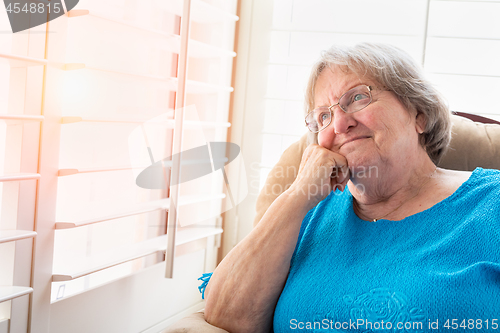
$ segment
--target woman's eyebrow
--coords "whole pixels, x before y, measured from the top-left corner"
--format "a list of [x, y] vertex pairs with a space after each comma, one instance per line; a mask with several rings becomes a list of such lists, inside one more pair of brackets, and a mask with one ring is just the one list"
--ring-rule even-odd
[[342, 94], [339, 96], [335, 96], [337, 100], [337, 101], [349, 91], [359, 86], [373, 86], [373, 85], [366, 83], [360, 82], [362, 83], [355, 83], [350, 85], [346, 85], [346, 87]]
[[313, 110], [319, 108], [324, 107], [328, 108], [333, 105], [336, 104], [341, 97], [350, 90], [356, 87], [363, 85], [371, 87], [376, 87], [376, 85], [371, 84], [362, 82], [360, 83], [354, 83], [350, 85], [346, 85], [347, 88], [346, 88], [340, 96], [333, 96], [337, 101], [336, 103], [325, 105], [314, 105]]

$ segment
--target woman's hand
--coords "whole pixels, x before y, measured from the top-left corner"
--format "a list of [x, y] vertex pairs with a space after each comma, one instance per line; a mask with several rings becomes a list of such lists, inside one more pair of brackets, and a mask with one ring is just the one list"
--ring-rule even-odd
[[329, 195], [333, 191], [337, 188], [343, 191], [350, 177], [349, 169], [345, 157], [341, 155], [316, 144], [312, 144], [307, 147], [303, 154], [298, 174], [294, 182], [288, 191], [295, 194], [306, 195], [311, 209]]

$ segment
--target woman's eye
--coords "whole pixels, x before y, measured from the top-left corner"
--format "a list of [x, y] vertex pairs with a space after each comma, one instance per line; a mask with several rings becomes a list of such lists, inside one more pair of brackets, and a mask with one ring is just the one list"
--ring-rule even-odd
[[328, 120], [330, 116], [330, 113], [328, 112], [320, 112], [322, 113], [318, 114], [317, 118], [317, 122], [321, 123], [321, 124]]
[[353, 100], [354, 102], [362, 100], [366, 98], [368, 98], [368, 96], [364, 94], [355, 94]]

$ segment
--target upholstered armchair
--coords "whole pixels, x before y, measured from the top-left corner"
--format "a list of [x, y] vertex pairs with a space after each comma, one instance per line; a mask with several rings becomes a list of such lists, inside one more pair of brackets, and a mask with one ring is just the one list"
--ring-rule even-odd
[[[471, 171], [478, 167], [494, 169], [500, 169], [500, 123], [490, 119], [462, 113], [457, 113], [452, 116], [452, 138], [449, 149], [439, 163], [439, 167], [457, 170]], [[305, 134], [301, 139], [293, 144], [284, 152], [279, 161], [269, 174], [264, 188], [258, 197], [254, 225], [257, 224], [273, 201], [281, 194], [276, 191], [265, 191], [266, 187], [270, 188], [278, 183], [280, 189], [285, 190], [294, 180], [296, 175], [292, 172], [288, 173], [281, 170], [298, 170], [304, 149], [314, 140], [313, 134]], [[181, 320], [165, 330], [161, 333], [185, 333], [189, 332], [204, 333], [221, 333], [228, 332], [209, 324], [204, 319], [203, 312], [200, 311]]]

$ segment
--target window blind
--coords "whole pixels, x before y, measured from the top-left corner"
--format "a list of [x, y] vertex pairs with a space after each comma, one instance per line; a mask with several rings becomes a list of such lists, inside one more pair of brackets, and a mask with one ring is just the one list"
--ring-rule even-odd
[[[184, 1], [87, 0], [61, 17], [24, 33], [0, 35], [0, 69], [3, 73], [0, 120], [0, 199], [0, 257], [0, 293], [0, 332], [27, 331], [30, 322], [32, 332], [65, 332], [72, 329], [67, 322], [81, 329], [94, 332], [106, 331], [107, 325], [124, 332], [144, 331], [149, 327], [164, 328], [173, 316], [187, 310], [194, 311], [202, 306], [196, 287], [196, 279], [202, 272], [214, 270], [222, 227], [221, 215], [226, 194], [222, 173], [213, 171], [208, 176], [183, 183], [179, 193], [178, 217], [173, 221], [178, 233], [170, 245], [166, 238], [173, 233], [167, 226], [171, 200], [170, 171], [173, 165], [167, 161], [173, 153], [173, 139], [179, 120], [184, 122], [180, 134], [182, 151], [212, 142], [226, 142], [227, 138], [233, 57], [236, 1], [192, 1], [189, 20], [182, 11]], [[154, 293], [135, 294], [117, 293], [111, 300], [114, 309], [125, 307], [119, 314], [109, 313], [106, 324], [99, 326], [99, 313], [90, 314], [85, 302], [90, 300], [101, 313], [112, 310], [101, 301], [115, 288], [106, 286], [124, 279], [137, 282], [137, 289], [156, 288]], [[140, 188], [136, 182], [138, 175], [154, 163], [163, 160], [166, 172], [164, 188]], [[173, 280], [166, 280], [157, 271], [165, 268], [165, 253], [174, 252], [176, 269]], [[180, 117], [175, 97], [182, 88], [186, 93], [184, 117]], [[128, 312], [140, 317], [129, 325], [119, 317]], [[190, 26], [190, 36], [180, 36], [180, 28], [184, 21]], [[180, 77], [180, 60], [187, 59], [184, 77]], [[153, 305], [146, 310], [140, 304], [147, 299]], [[9, 31], [6, 14], [0, 22]], [[180, 47], [185, 42], [189, 45], [187, 55]], [[156, 283], [138, 283], [146, 278]]]
[[43, 79], [43, 69], [47, 62], [44, 58], [43, 42], [45, 35], [44, 30], [39, 28], [13, 35], [6, 12], [2, 11], [0, 15], [0, 91], [0, 333], [27, 331], [29, 311], [29, 297], [33, 290], [30, 277], [31, 273], [33, 240], [37, 235], [34, 224], [35, 218], [35, 202], [37, 182], [42, 178], [37, 169], [40, 125], [44, 120], [41, 110], [41, 95]]

